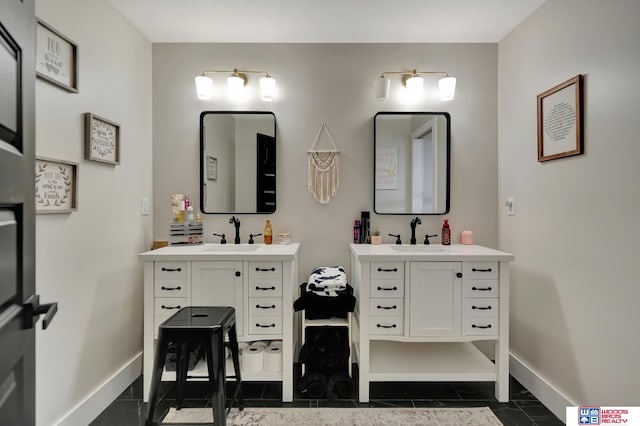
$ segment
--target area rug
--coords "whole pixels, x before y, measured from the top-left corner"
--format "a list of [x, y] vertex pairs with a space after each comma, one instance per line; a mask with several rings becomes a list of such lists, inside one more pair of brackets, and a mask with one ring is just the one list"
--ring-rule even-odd
[[[394, 407], [386, 408], [270, 408], [248, 407], [241, 411], [232, 409], [227, 419], [227, 426], [283, 426], [287, 425], [304, 426], [387, 426], [391, 425], [414, 426], [461, 426], [465, 425], [482, 426], [503, 426], [488, 407], [458, 408], [398, 408]], [[169, 424], [190, 424], [207, 423], [211, 424], [213, 420], [211, 408], [184, 408], [178, 411], [172, 407], [162, 422]]]

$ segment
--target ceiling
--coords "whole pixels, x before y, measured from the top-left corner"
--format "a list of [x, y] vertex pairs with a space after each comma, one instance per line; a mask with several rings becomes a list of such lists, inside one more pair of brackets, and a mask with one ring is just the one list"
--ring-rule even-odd
[[152, 42], [268, 42], [291, 43], [352, 43], [452, 42], [498, 42], [546, 0], [254, 0], [110, 0], [112, 4]]

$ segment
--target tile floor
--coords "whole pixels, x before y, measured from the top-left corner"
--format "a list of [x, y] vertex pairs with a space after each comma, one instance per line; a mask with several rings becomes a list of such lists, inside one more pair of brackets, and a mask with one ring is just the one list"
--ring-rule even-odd
[[[296, 391], [293, 403], [281, 403], [281, 382], [244, 382], [243, 389], [245, 406], [296, 407], [463, 407], [489, 406], [505, 426], [523, 426], [527, 425], [554, 426], [564, 424], [517, 381], [511, 377], [510, 384], [510, 403], [499, 403], [494, 399], [494, 382], [422, 383], [415, 382], [406, 383], [388, 382], [371, 384], [370, 403], [359, 403], [356, 388], [350, 398], [334, 401], [309, 399]], [[140, 377], [128, 388], [89, 425], [92, 426], [143, 426], [147, 406], [142, 401], [142, 377]], [[209, 407], [210, 403], [206, 382], [192, 382], [187, 385], [184, 407]], [[157, 410], [165, 412], [174, 402], [175, 395], [173, 384], [163, 382], [161, 393], [162, 402]]]

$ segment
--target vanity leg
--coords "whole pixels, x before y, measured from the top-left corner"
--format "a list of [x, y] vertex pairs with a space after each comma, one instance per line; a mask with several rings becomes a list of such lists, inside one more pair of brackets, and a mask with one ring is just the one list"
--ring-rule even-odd
[[361, 338], [360, 343], [359, 366], [359, 401], [365, 403], [369, 402], [370, 394], [369, 384], [370, 352], [370, 343], [367, 336], [366, 340]]

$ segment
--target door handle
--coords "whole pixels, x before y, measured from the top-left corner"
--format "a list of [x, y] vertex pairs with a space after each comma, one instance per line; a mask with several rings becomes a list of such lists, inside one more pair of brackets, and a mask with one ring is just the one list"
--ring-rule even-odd
[[33, 328], [35, 323], [40, 315], [45, 315], [42, 325], [43, 330], [47, 329], [52, 320], [57, 313], [58, 305], [56, 302], [47, 304], [40, 304], [40, 296], [36, 294], [30, 297], [27, 302], [23, 306], [23, 320], [24, 328], [28, 329]]

